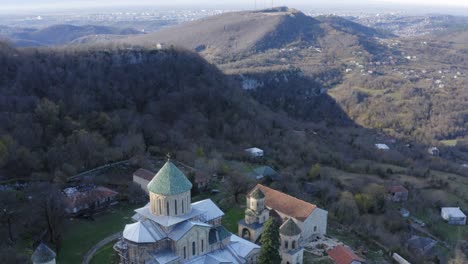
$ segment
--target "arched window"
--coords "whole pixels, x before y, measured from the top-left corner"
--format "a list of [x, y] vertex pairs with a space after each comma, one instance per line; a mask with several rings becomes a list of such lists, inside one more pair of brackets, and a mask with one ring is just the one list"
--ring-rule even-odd
[[284, 244], [286, 249], [288, 249], [288, 241], [286, 240]]
[[163, 213], [162, 212], [162, 204], [161, 199], [158, 199], [159, 214]]
[[203, 254], [204, 250], [204, 240], [201, 240], [201, 251]]
[[184, 259], [186, 259], [186, 248], [184, 245], [183, 250]]
[[195, 242], [196, 241], [192, 242], [192, 255], [195, 255], [196, 253], [196, 246]]
[[177, 205], [177, 200], [174, 201], [175, 205], [175, 212], [176, 216], [178, 214], [177, 210], [178, 212]]
[[184, 200], [182, 200], [182, 214], [184, 214]]
[[293, 241], [292, 244], [292, 249], [295, 249], [296, 247], [296, 241]]
[[170, 207], [169, 206], [169, 201], [167, 201], [166, 206], [166, 214], [169, 215], [170, 214], [169, 211]]

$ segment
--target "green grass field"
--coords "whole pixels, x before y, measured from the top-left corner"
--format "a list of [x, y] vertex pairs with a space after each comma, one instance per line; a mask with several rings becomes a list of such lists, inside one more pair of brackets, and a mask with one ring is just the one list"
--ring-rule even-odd
[[111, 264], [115, 264], [119, 263], [118, 255], [116, 253], [113, 248], [114, 242], [108, 244], [96, 252], [95, 256], [93, 258], [90, 263], [93, 264], [104, 264], [102, 263]]
[[227, 211], [226, 211], [222, 221], [223, 226], [225, 226], [228, 230], [234, 234], [237, 234], [238, 228], [238, 221], [244, 218], [244, 211], [245, 209], [238, 207], [234, 207]]
[[94, 245], [106, 237], [118, 231], [122, 231], [125, 225], [126, 224], [131, 222], [131, 217], [133, 214], [133, 210], [139, 207], [139, 205], [120, 205], [95, 216], [95, 221], [90, 220], [78, 219], [68, 220], [66, 224], [66, 230], [64, 234], [62, 246], [57, 258], [57, 262], [70, 264], [77, 263], [81, 263], [82, 258], [87, 251]]

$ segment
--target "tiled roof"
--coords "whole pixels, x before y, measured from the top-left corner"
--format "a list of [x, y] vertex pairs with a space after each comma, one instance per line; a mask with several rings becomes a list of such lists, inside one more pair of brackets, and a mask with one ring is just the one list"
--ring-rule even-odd
[[65, 201], [66, 204], [69, 209], [77, 208], [81, 208], [86, 206], [97, 201], [103, 200], [103, 199], [115, 197], [118, 193], [108, 188], [101, 186], [95, 188], [88, 191], [80, 192], [79, 191], [66, 196]]
[[134, 176], [150, 181], [152, 180], [155, 175], [156, 174], [148, 170], [141, 168], [139, 169], [133, 173]]
[[300, 221], [304, 221], [314, 210], [317, 206], [281, 192], [262, 185], [258, 183], [254, 189], [259, 188], [265, 195], [265, 204], [267, 207], [282, 213], [290, 217], [292, 217]]
[[396, 185], [388, 187], [388, 191], [394, 193], [398, 193], [402, 192], [404, 193], [409, 191], [404, 187], [400, 185]]
[[363, 262], [364, 260], [358, 256], [350, 249], [341, 245], [339, 245], [327, 252], [328, 254], [336, 264], [349, 264], [353, 262], [354, 261], [358, 261]]
[[296, 236], [301, 234], [301, 230], [294, 221], [290, 218], [287, 221], [280, 226], [280, 232], [282, 235], [289, 236]]
[[46, 263], [52, 261], [56, 256], [55, 252], [51, 250], [48, 246], [43, 243], [41, 243], [34, 252], [31, 258], [31, 259], [33, 262], [34, 263]]
[[162, 195], [173, 195], [186, 192], [191, 190], [192, 184], [187, 178], [182, 171], [175, 166], [171, 161], [167, 161], [165, 164], [148, 184], [148, 189], [150, 192]]

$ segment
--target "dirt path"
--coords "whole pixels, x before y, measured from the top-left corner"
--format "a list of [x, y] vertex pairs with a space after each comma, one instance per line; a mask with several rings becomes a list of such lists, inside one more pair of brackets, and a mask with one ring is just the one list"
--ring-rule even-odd
[[86, 254], [85, 254], [81, 263], [84, 264], [89, 264], [91, 260], [98, 250], [100, 249], [109, 243], [113, 241], [117, 240], [121, 237], [122, 233], [121, 232], [117, 232], [117, 233], [111, 235], [105, 238], [92, 247], [90, 250], [88, 250]]

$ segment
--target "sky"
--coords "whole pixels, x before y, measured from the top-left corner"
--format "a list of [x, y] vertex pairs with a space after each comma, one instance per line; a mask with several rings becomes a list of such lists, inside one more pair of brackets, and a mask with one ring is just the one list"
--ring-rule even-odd
[[[15, 12], [28, 10], [31, 11], [49, 9], [47, 10], [70, 8], [86, 8], [130, 6], [198, 6], [202, 7], [223, 6], [253, 6], [255, 1], [257, 1], [257, 5], [271, 5], [272, 0], [180, 0], [87, 0], [0, 0], [0, 11], [8, 11]], [[372, 4], [377, 5], [381, 4], [392, 5], [412, 5], [431, 6], [454, 7], [464, 7], [468, 8], [468, 0], [346, 0], [273, 0], [274, 6], [284, 5], [292, 7], [296, 6], [331, 5], [368, 5]]]

